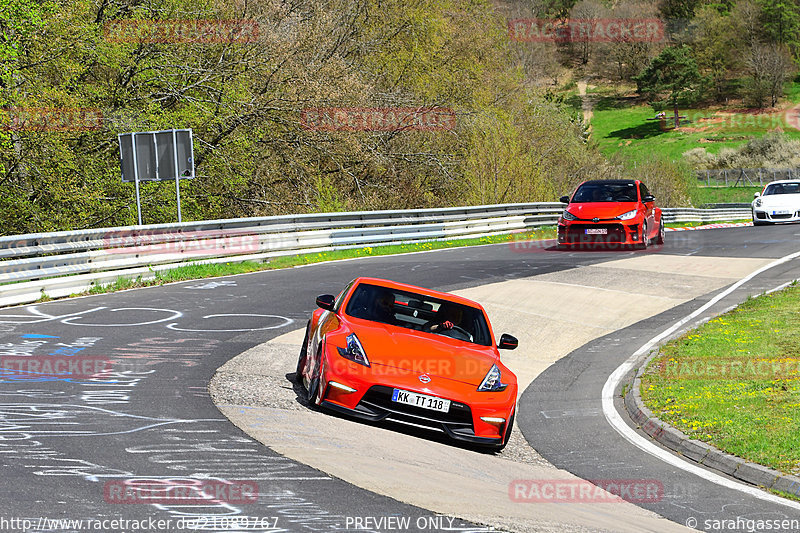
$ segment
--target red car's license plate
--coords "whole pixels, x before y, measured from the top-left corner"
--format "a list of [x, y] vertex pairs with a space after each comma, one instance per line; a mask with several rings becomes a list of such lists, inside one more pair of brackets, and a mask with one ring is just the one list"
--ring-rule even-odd
[[605, 228], [588, 228], [585, 230], [585, 234], [587, 234], [606, 235], [609, 231]]
[[397, 389], [393, 389], [392, 401], [404, 404], [446, 413], [449, 411], [450, 404], [450, 400], [435, 397]]

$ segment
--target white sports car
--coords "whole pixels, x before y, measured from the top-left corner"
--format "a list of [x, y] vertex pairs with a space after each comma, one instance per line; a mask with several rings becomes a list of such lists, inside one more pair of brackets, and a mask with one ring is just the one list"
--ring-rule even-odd
[[756, 192], [752, 204], [752, 217], [754, 226], [780, 222], [793, 222], [800, 221], [800, 180], [780, 180], [769, 183], [761, 193]]

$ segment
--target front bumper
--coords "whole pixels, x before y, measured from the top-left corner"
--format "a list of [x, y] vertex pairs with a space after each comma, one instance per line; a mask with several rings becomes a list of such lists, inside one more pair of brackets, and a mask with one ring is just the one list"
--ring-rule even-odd
[[[500, 392], [478, 392], [476, 386], [435, 376], [430, 383], [424, 385], [418, 380], [419, 373], [392, 368], [389, 376], [378, 364], [370, 368], [347, 361], [347, 365], [331, 365], [324, 371], [320, 386], [324, 387], [321, 406], [353, 417], [371, 421], [389, 421], [444, 433], [453, 440], [488, 446], [501, 444], [516, 403], [517, 387], [515, 382]], [[392, 401], [392, 393], [395, 388], [450, 400], [450, 410], [446, 413], [412, 406]], [[486, 422], [483, 418], [503, 418], [504, 422]]]
[[626, 221], [615, 221], [602, 220], [595, 222], [590, 220], [566, 221], [562, 219], [558, 224], [558, 234], [557, 241], [559, 245], [568, 246], [597, 245], [617, 244], [624, 245], [636, 245], [642, 242], [641, 230], [641, 220], [637, 219]]
[[800, 210], [788, 213], [777, 213], [774, 211], [791, 211], [788, 209], [781, 210], [762, 208], [755, 208], [753, 211], [753, 217], [754, 221], [777, 223], [782, 222], [796, 222], [800, 221]]

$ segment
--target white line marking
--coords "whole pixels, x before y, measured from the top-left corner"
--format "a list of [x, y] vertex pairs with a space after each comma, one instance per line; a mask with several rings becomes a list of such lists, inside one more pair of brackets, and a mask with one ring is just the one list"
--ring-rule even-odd
[[631, 429], [613, 406], [613, 394], [622, 379], [635, 365], [639, 357], [652, 349], [661, 341], [744, 284], [760, 274], [774, 267], [800, 257], [800, 252], [795, 252], [766, 265], [746, 276], [718, 295], [701, 307], [646, 343], [610, 375], [602, 390], [602, 407], [606, 420], [621, 436], [635, 446], [668, 464], [694, 474], [704, 479], [730, 489], [737, 490], [759, 499], [800, 510], [800, 502], [789, 500], [766, 492], [756, 487], [734, 481], [684, 460], [657, 446]]
[[110, 312], [125, 311], [150, 311], [171, 313], [171, 316], [165, 318], [143, 322], [135, 323], [103, 324], [79, 323], [73, 322], [71, 321], [82, 317], [78, 316], [61, 320], [61, 323], [74, 326], [97, 327], [124, 327], [149, 325], [163, 322], [182, 317], [183, 313], [179, 311], [169, 309], [151, 308], [119, 308], [110, 310]]
[[177, 323], [168, 324], [166, 327], [175, 331], [190, 332], [245, 332], [278, 329], [289, 325], [295, 321], [289, 318], [277, 315], [261, 314], [254, 314], [243, 313], [239, 314], [216, 314], [203, 316], [202, 319], [208, 319], [220, 317], [262, 317], [279, 319], [282, 323], [275, 325], [256, 328], [230, 329], [193, 329], [177, 327]]

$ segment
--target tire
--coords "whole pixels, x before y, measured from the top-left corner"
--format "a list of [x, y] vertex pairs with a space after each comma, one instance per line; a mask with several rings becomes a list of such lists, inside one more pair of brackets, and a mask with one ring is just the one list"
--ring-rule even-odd
[[309, 385], [307, 392], [307, 400], [311, 406], [312, 405], [317, 406], [318, 404], [316, 396], [318, 392], [320, 379], [319, 376], [315, 376], [310, 380]]
[[642, 226], [641, 239], [639, 243], [635, 245], [635, 248], [641, 250], [646, 250], [649, 244], [649, 240], [647, 232], [647, 225], [645, 221]]
[[309, 382], [309, 386], [307, 390], [307, 400], [309, 404], [315, 407], [319, 407], [322, 399], [322, 391], [320, 389], [321, 376], [322, 372], [321, 347], [320, 348], [320, 353], [317, 359], [317, 366]]
[[663, 245], [665, 240], [665, 229], [663, 221], [663, 219], [660, 223], [659, 228], [659, 232], [658, 236], [656, 240], [656, 244], [661, 245]]
[[513, 427], [515, 416], [515, 410], [511, 416], [505, 430], [502, 442], [492, 448], [493, 451], [498, 452], [502, 451], [506, 446], [509, 442]]
[[295, 381], [302, 384], [303, 380], [302, 375], [302, 371], [305, 366], [307, 358], [308, 337], [310, 325], [310, 320], [307, 326], [303, 344], [300, 351], [297, 365], [295, 375]]

